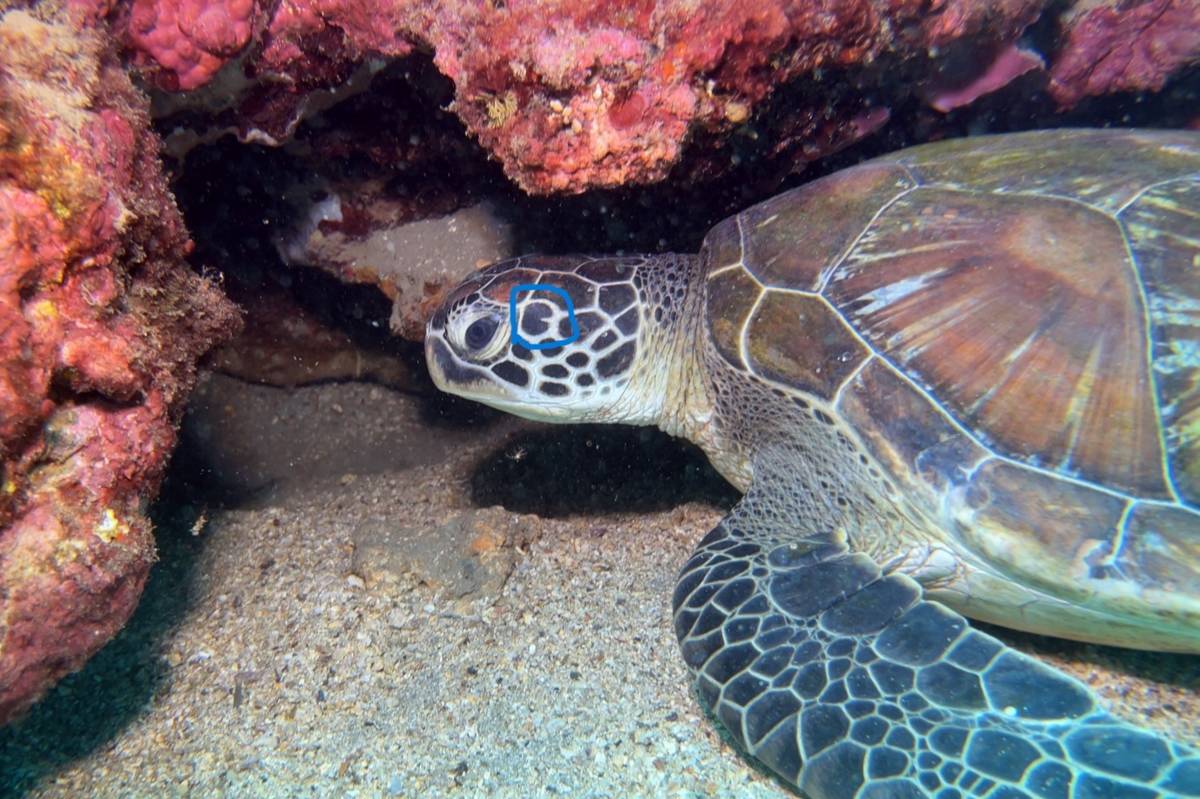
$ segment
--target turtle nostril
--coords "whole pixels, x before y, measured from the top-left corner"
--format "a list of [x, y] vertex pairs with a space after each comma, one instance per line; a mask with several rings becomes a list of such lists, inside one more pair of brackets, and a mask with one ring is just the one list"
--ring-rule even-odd
[[497, 320], [491, 316], [478, 319], [470, 324], [465, 333], [465, 343], [471, 350], [479, 350], [487, 346], [491, 341], [498, 326]]

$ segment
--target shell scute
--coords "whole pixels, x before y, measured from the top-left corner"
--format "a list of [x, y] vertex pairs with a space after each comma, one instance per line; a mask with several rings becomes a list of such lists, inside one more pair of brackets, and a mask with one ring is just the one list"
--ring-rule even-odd
[[812, 291], [818, 289], [837, 259], [870, 224], [875, 215], [893, 199], [916, 185], [902, 166], [884, 161], [856, 166], [819, 179], [759, 204], [726, 223], [738, 226], [741, 263], [765, 285]]
[[1004, 563], [1006, 570], [1023, 584], [1043, 587], [1049, 592], [1085, 604], [1095, 591], [1087, 585], [1094, 560], [1113, 546], [1127, 501], [1083, 484], [1048, 478], [1033, 470], [994, 459], [978, 468], [966, 486], [950, 495], [950, 511], [958, 526], [957, 532], [968, 547], [994, 563]]
[[[869, 351], [848, 328], [843, 320], [818, 296], [769, 291], [754, 311], [749, 323], [746, 356], [750, 367], [759, 375], [794, 386], [827, 400], [833, 397], [838, 387], [869, 355]], [[788, 334], [780, 335], [778, 331], [802, 330], [804, 335]]]
[[1161, 419], [1173, 485], [1182, 499], [1200, 506], [1200, 179], [1171, 181], [1149, 188], [1124, 210], [1119, 218], [1129, 232], [1130, 249], [1142, 271], [1146, 291], [1151, 332], [1151, 358], [1161, 406]]
[[1200, 535], [1197, 535], [1195, 514], [1179, 508], [1138, 502], [1129, 514], [1119, 546], [1109, 556], [1113, 569], [1124, 578], [1148, 591], [1160, 592], [1155, 605], [1180, 605], [1189, 610], [1194, 621], [1199, 621], [1189, 589], [1200, 584]]
[[949, 413], [1003, 455], [1147, 497], [1169, 497], [1148, 361], [1142, 295], [1122, 230], [1115, 220], [1087, 206], [1054, 198], [985, 194], [924, 186], [902, 197], [885, 210], [831, 278], [825, 295], [884, 357], [929, 389]]
[[[1193, 134], [1184, 132], [1117, 130], [1098, 131], [1065, 129], [1004, 136], [974, 137], [938, 142], [911, 148], [895, 159], [912, 171], [922, 184], [961, 185], [980, 192], [1024, 193], [1074, 199], [1113, 214], [1163, 176], [1200, 170], [1200, 157]], [[1114, 158], [1113, 152], [1136, 153], [1136, 157]]]
[[709, 277], [707, 285], [706, 320], [711, 340], [723, 357], [738, 368], [747, 368], [742, 356], [741, 341], [744, 329], [762, 291], [761, 287], [742, 269], [734, 268]]
[[987, 457], [988, 453], [956, 429], [926, 396], [903, 379], [885, 363], [877, 359], [861, 369], [843, 389], [837, 407], [847, 421], [857, 430], [871, 454], [891, 473], [919, 478], [909, 487], [923, 490], [930, 500], [965, 482], [967, 468]]

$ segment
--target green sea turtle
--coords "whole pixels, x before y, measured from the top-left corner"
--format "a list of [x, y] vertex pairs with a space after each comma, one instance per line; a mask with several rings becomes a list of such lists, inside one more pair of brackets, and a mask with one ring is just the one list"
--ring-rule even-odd
[[765, 201], [713, 228], [698, 255], [522, 257], [485, 268], [454, 291], [427, 326], [429, 370], [440, 388], [526, 417], [554, 421], [649, 423], [695, 442], [745, 497], [703, 541], [682, 572], [673, 599], [675, 629], [700, 698], [749, 754], [812, 797], [1107, 797], [1200, 796], [1200, 754], [1110, 716], [1082, 684], [968, 626], [961, 615], [1046, 634], [1146, 649], [1200, 653], [1200, 133], [1062, 130], [938, 142], [869, 161]]

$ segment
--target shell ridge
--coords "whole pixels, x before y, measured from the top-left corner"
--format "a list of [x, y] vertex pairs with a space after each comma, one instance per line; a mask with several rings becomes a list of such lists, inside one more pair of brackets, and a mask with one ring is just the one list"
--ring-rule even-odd
[[763, 300], [766, 296], [767, 290], [759, 283], [760, 291], [754, 302], [750, 307], [742, 324], [738, 339], [738, 354], [743, 366], [749, 373], [761, 378], [752, 366], [749, 354], [750, 347], [748, 341], [750, 328], [754, 319], [762, 304]]
[[1112, 213], [1115, 218], [1119, 218], [1126, 210], [1137, 202], [1148, 193], [1158, 188], [1178, 182], [1183, 182], [1200, 181], [1200, 171], [1157, 181], [1148, 185], [1141, 189]]
[[[1144, 278], [1139, 269], [1137, 259], [1132, 247], [1128, 226], [1118, 217], [1114, 218], [1121, 232], [1122, 245], [1125, 249], [1126, 262], [1133, 273], [1133, 280], [1137, 290], [1137, 300], [1140, 306], [1143, 347], [1143, 369], [1154, 400], [1151, 404], [1154, 418], [1154, 429], [1158, 448], [1159, 468], [1162, 479], [1169, 495], [1180, 507], [1191, 507], [1190, 503], [1183, 502], [1172, 472], [1162, 415], [1162, 404], [1164, 400], [1154, 368], [1153, 337], [1154, 328], [1150, 313], [1150, 302], [1147, 293]], [[1146, 187], [1137, 194], [1141, 197], [1153, 187]], [[1166, 180], [1154, 185], [1166, 185], [1176, 181]]]
[[922, 183], [916, 179], [905, 165], [897, 163], [913, 181], [913, 185], [898, 192], [877, 210], [863, 228], [846, 246], [836, 259], [831, 262], [822, 272], [820, 281], [814, 289], [815, 293], [822, 296], [830, 280], [875, 224], [879, 217], [889, 209], [898, 201], [910, 193], [922, 187]]
[[877, 354], [873, 350], [869, 350], [869, 354], [840, 384], [830, 401], [831, 406], [836, 409], [839, 407], [843, 393], [847, 386], [854, 382], [860, 373], [875, 359]]

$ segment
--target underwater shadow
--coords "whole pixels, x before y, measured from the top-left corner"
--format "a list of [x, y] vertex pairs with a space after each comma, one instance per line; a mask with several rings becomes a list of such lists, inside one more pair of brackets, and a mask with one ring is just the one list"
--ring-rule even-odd
[[0, 797], [24, 797], [71, 762], [112, 744], [169, 682], [171, 667], [161, 655], [161, 642], [178, 623], [193, 601], [197, 560], [206, 538], [191, 534], [204, 509], [192, 499], [187, 480], [174, 462], [158, 499], [151, 508], [159, 558], [151, 570], [142, 598], [126, 626], [77, 672], [61, 680], [24, 718], [0, 729]]
[[698, 448], [654, 429], [607, 425], [574, 425], [520, 434], [479, 464], [471, 476], [470, 495], [477, 506], [501, 505], [510, 511], [552, 517], [609, 513], [662, 511], [688, 502], [703, 501], [728, 509], [741, 497], [712, 467]]
[[1124, 675], [1166, 685], [1174, 685], [1195, 691], [1200, 690], [1200, 655], [1191, 654], [1128, 649], [1040, 635], [972, 621], [974, 626], [998, 638], [1013, 647], [1034, 656], [1060, 657], [1076, 662], [1089, 664], [1107, 672]]
[[485, 430], [510, 417], [506, 414], [477, 402], [446, 393], [435, 391], [411, 395], [418, 403], [418, 412], [421, 423], [434, 428], [452, 430], [459, 430], [466, 428]]
[[[574, 425], [541, 429], [517, 435], [477, 465], [470, 478], [471, 500], [478, 506], [501, 505], [510, 511], [548, 517], [661, 511], [689, 502], [706, 502], [728, 510], [741, 496], [715, 472], [699, 448], [650, 428], [635, 428], [606, 425]], [[973, 621], [975, 627], [1040, 660], [1056, 658], [1093, 668], [1108, 682], [1136, 681], [1200, 691], [1200, 655], [1133, 650], [1038, 635]], [[743, 752], [718, 723], [721, 737], [747, 765], [793, 795], [788, 785]], [[1185, 711], [1166, 699], [1138, 710], [1127, 706], [1125, 712], [1148, 713], [1143, 723], [1154, 729], [1156, 714], [1175, 716]]]

